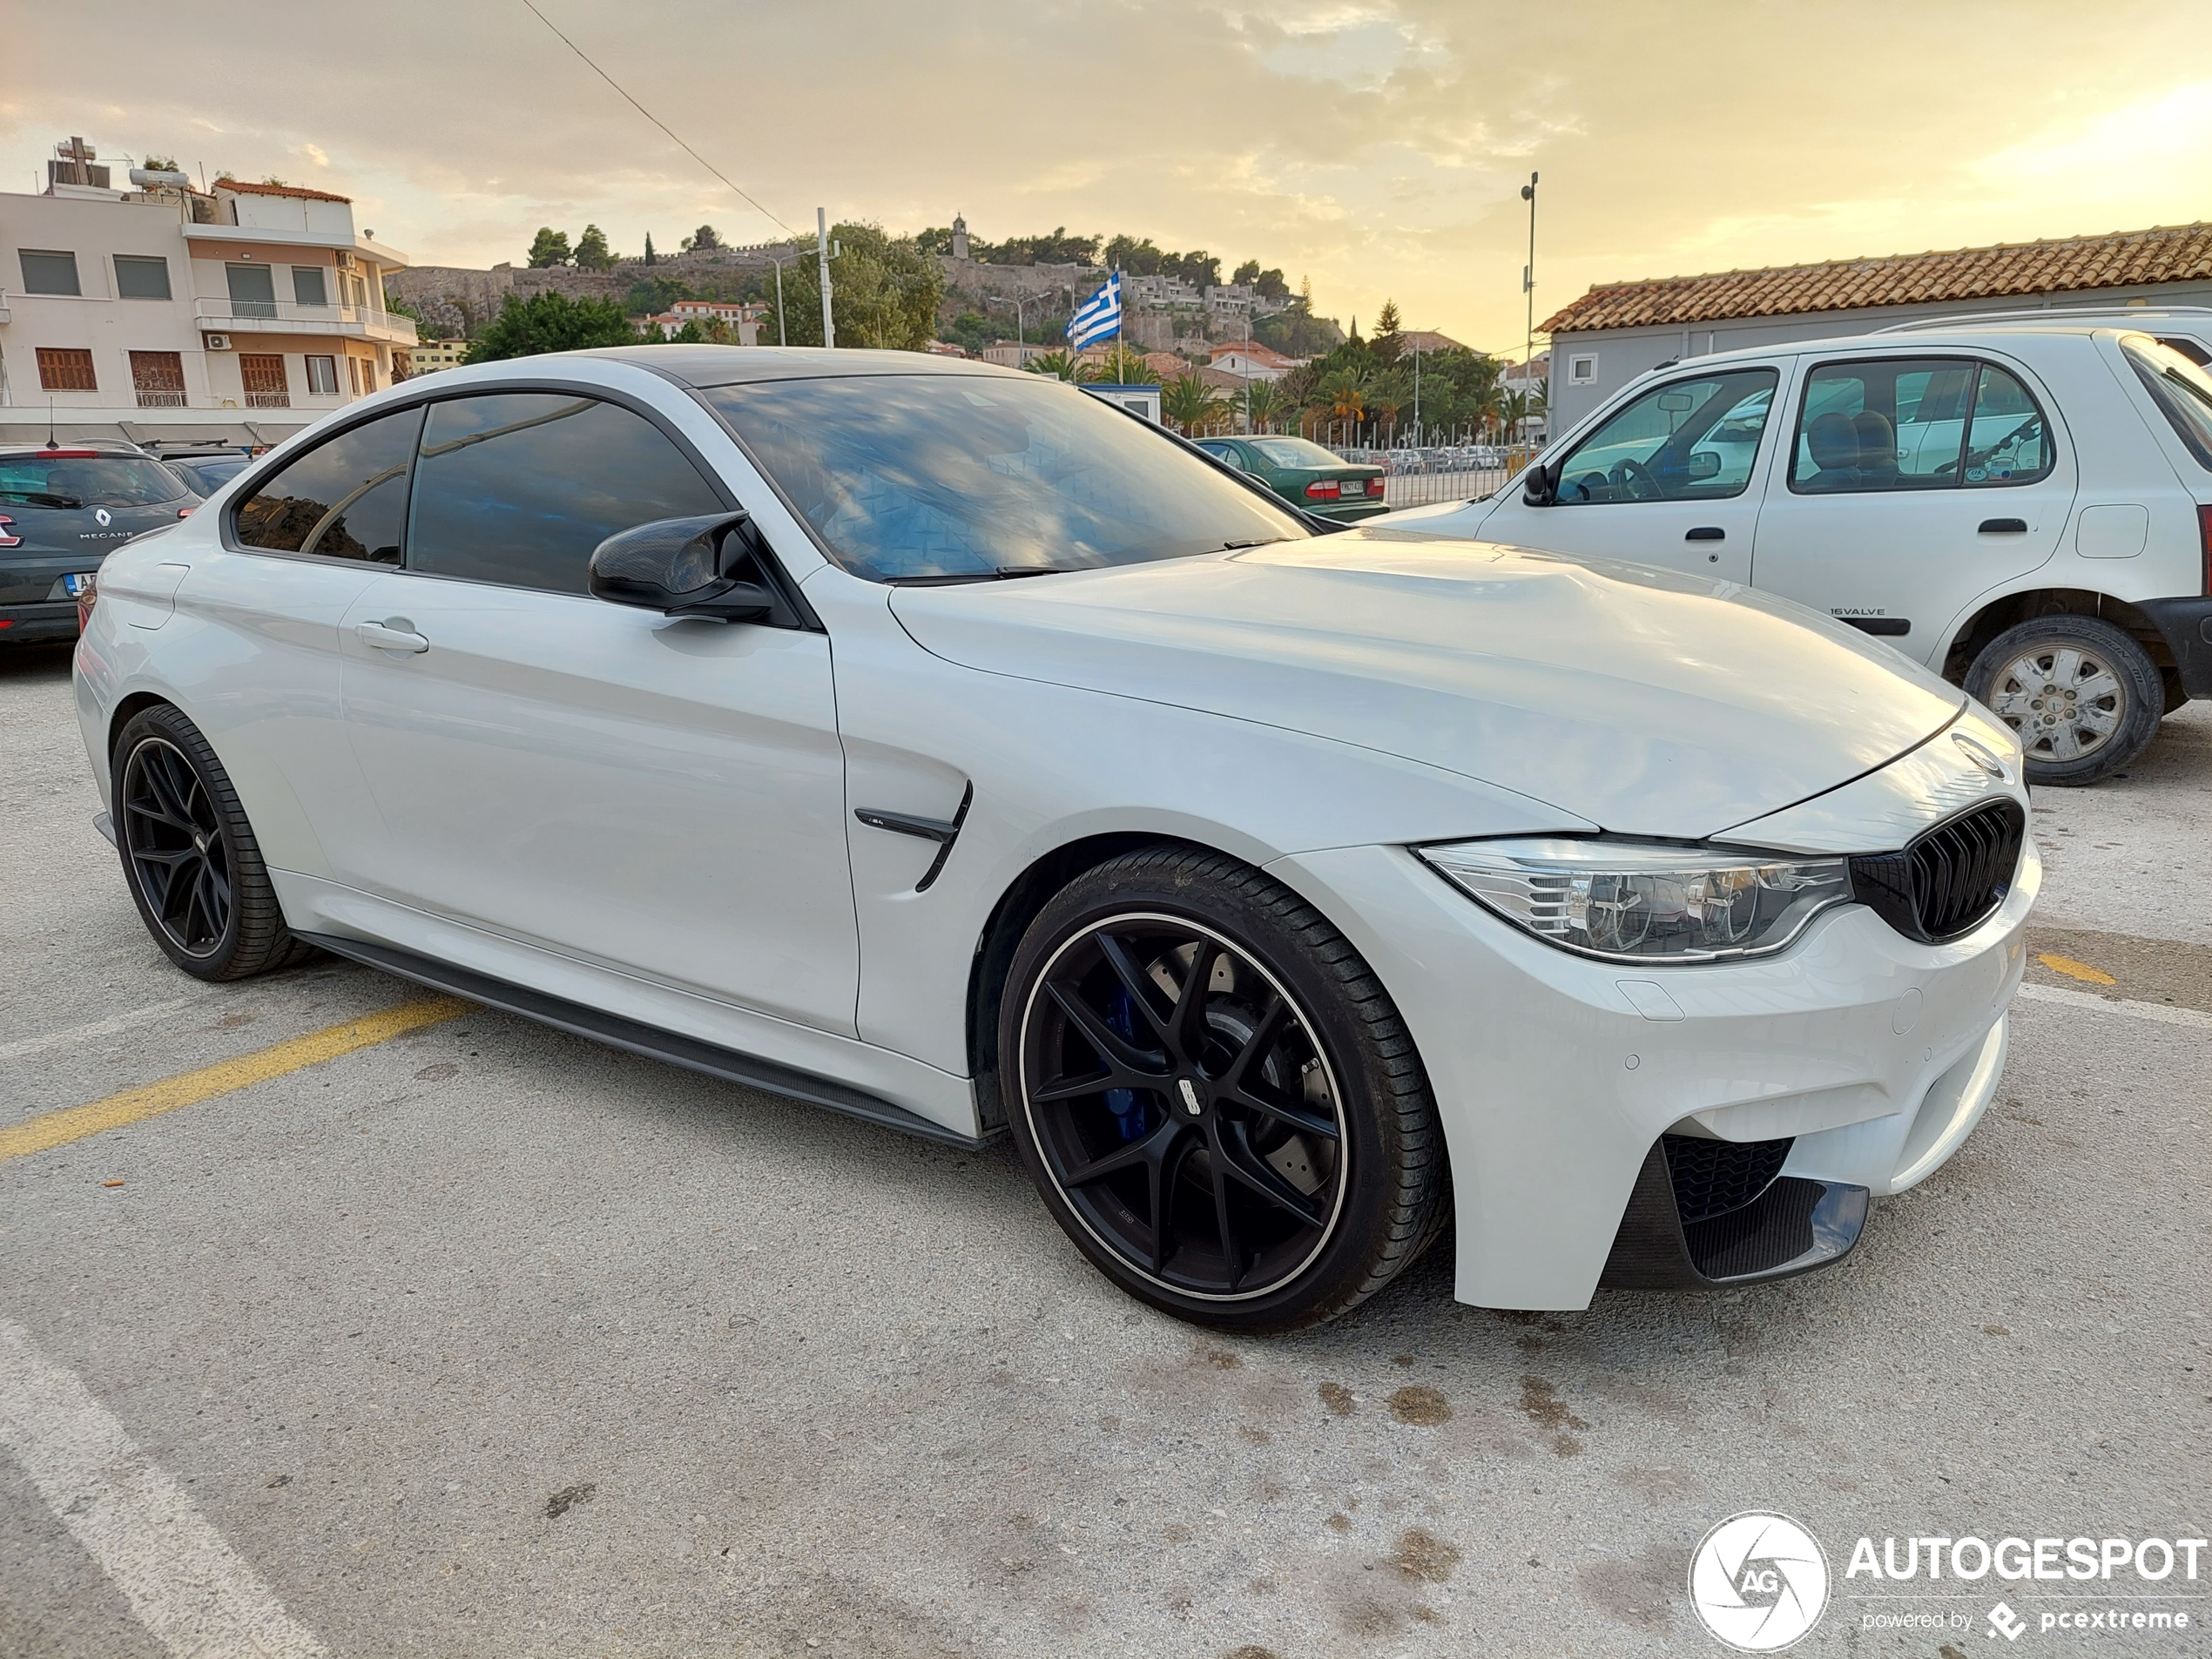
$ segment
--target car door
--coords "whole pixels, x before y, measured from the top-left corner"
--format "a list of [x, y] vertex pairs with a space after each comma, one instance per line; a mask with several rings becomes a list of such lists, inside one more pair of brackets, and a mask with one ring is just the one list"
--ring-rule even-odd
[[1886, 638], [1906, 654], [1940, 671], [1951, 624], [1981, 594], [2047, 562], [2056, 549], [2076, 491], [2074, 458], [2042, 396], [2019, 365], [1955, 354], [1810, 359], [1797, 393], [1787, 460], [1775, 467], [1761, 521], [1751, 582]]
[[671, 435], [638, 410], [577, 391], [489, 392], [433, 401], [421, 438], [404, 563], [361, 595], [344, 619], [344, 721], [382, 819], [373, 888], [435, 914], [839, 1034], [853, 1032], [859, 967], [828, 639], [807, 630], [677, 618], [593, 599], [585, 590], [589, 556], [604, 536], [647, 521], [725, 511], [729, 498]]
[[1749, 583], [1760, 517], [1760, 495], [1755, 485], [1774, 423], [1771, 418], [1786, 358], [1683, 374], [1637, 392], [1555, 463], [1559, 482], [1552, 502], [1533, 506], [1517, 484], [1509, 484], [1480, 532], [1485, 540], [1587, 556], [1620, 559]]
[[422, 410], [414, 406], [346, 426], [253, 482], [212, 543], [178, 538], [181, 572], [163, 657], [180, 678], [177, 691], [221, 758], [246, 806], [264, 855], [272, 867], [348, 882], [374, 858], [378, 840], [375, 812], [340, 719], [340, 624], [354, 599], [400, 557], [411, 469]]

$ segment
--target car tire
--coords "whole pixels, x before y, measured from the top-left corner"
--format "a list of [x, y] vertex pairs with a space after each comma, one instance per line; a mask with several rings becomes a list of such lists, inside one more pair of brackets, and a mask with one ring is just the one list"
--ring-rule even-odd
[[175, 966], [203, 981], [228, 981], [282, 968], [313, 953], [287, 927], [254, 836], [226, 772], [196, 725], [172, 705], [158, 705], [140, 711], [124, 727], [111, 758], [111, 819], [126, 883], [148, 931]]
[[1291, 1330], [1339, 1316], [1379, 1292], [1433, 1242], [1448, 1217], [1449, 1169], [1433, 1100], [1411, 1035], [1374, 974], [1342, 935], [1298, 894], [1247, 864], [1205, 849], [1167, 845], [1130, 853], [1080, 875], [1044, 906], [1016, 946], [1000, 1007], [999, 1060], [1014, 1140], [1049, 1211], [1091, 1262], [1129, 1294], [1170, 1314], [1214, 1328], [1256, 1334]]
[[2000, 633], [1978, 654], [1966, 674], [1966, 689], [2013, 728], [2025, 749], [2027, 780], [2033, 785], [2079, 786], [2096, 783], [2128, 765], [2151, 740], [2165, 711], [2166, 689], [2158, 669], [2140, 643], [2119, 627], [2101, 618], [2067, 615], [2036, 617]]

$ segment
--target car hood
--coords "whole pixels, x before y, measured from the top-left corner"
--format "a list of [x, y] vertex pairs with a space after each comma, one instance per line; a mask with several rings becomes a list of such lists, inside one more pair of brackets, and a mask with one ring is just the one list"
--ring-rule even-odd
[[924, 650], [974, 669], [1217, 713], [1360, 745], [1505, 786], [1618, 833], [1702, 838], [1834, 788], [1924, 742], [1958, 716], [1964, 695], [1879, 644], [1790, 603], [1733, 584], [1526, 550], [1368, 529], [1235, 553], [1006, 582], [893, 591], [893, 611]]

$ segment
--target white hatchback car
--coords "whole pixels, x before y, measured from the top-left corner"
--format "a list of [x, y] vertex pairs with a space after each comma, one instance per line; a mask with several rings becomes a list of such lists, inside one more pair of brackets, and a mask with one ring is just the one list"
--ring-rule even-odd
[[2189, 698], [2212, 697], [2212, 316], [2150, 314], [2022, 316], [1717, 354], [1650, 370], [1564, 437], [1542, 465], [1482, 501], [1402, 510], [1379, 521], [1393, 528], [1627, 560], [1738, 582], [1789, 597], [1884, 639], [1992, 707], [2021, 738], [2031, 782], [2087, 785], [2123, 769], [2151, 739], [2161, 718]]
[[77, 656], [77, 705], [126, 880], [156, 943], [188, 974], [234, 980], [319, 948], [672, 1062], [961, 1144], [1009, 1129], [1052, 1214], [1087, 1257], [1130, 1292], [1197, 1321], [1258, 1331], [1328, 1318], [1374, 1293], [1456, 1217], [1459, 1296], [1503, 1308], [1579, 1308], [1599, 1285], [1740, 1285], [1834, 1262], [1858, 1240], [1869, 1201], [1921, 1180], [1970, 1133], [1996, 1086], [2039, 873], [2015, 742], [1954, 689], [1852, 631], [1723, 582], [1318, 525], [1159, 429], [1042, 378], [905, 354], [663, 347], [459, 368], [361, 401], [264, 457], [192, 519], [109, 556]]

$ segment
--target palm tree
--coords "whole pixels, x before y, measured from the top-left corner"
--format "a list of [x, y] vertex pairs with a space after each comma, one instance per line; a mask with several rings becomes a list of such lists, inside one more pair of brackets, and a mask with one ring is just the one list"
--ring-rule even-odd
[[1186, 436], [1197, 435], [1224, 417], [1226, 407], [1217, 394], [1192, 368], [1167, 383], [1163, 389], [1162, 415]]
[[1368, 385], [1366, 374], [1349, 368], [1336, 369], [1321, 381], [1315, 393], [1326, 414], [1333, 419], [1354, 427], [1366, 417]]
[[1116, 341], [1112, 347], [1101, 356], [1085, 364], [1080, 372], [1084, 381], [1116, 384], [1150, 384], [1154, 376], [1142, 353], [1131, 348], [1125, 341]]
[[1241, 411], [1248, 415], [1251, 431], [1271, 431], [1274, 420], [1285, 411], [1285, 403], [1275, 383], [1263, 380], [1255, 380], [1241, 392], [1236, 401]]
[[1022, 366], [1025, 371], [1071, 382], [1080, 379], [1078, 361], [1067, 350], [1060, 349], [1033, 358]]

